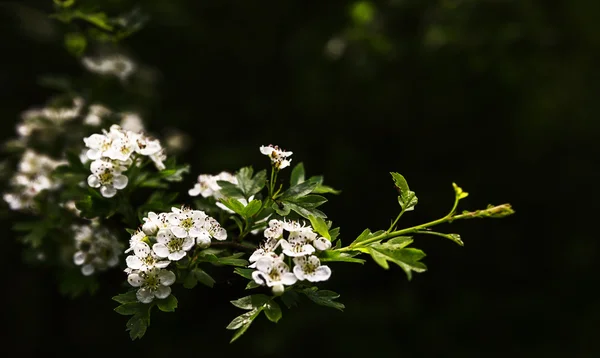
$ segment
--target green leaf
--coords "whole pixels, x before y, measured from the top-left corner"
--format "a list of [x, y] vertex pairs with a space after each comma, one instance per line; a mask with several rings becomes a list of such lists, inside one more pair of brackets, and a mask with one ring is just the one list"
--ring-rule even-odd
[[458, 200], [464, 199], [465, 198], [469, 195], [468, 193], [463, 191], [463, 189], [459, 187], [454, 183], [452, 183], [453, 187], [455, 191], [455, 194]]
[[304, 166], [302, 162], [299, 162], [293, 169], [291, 173], [290, 182], [290, 186], [292, 187], [297, 185], [305, 181], [305, 173]]
[[340, 229], [338, 226], [337, 228], [331, 229], [330, 228], [329, 233], [331, 237], [331, 241], [335, 241], [339, 235], [340, 231]]
[[172, 182], [179, 182], [183, 180], [183, 174], [189, 173], [190, 171], [190, 166], [186, 164], [187, 165], [176, 166], [175, 168], [171, 169], [167, 169], [163, 170], [158, 173], [160, 177], [167, 181]]
[[260, 200], [255, 199], [255, 200], [250, 201], [246, 207], [244, 209], [242, 216], [249, 218], [253, 216], [258, 213], [262, 206], [262, 201]]
[[247, 199], [261, 191], [264, 187], [266, 183], [266, 176], [267, 178], [266, 170], [262, 170], [257, 173], [253, 176], [253, 171], [252, 167], [244, 167], [239, 170], [236, 174], [236, 178], [238, 182], [238, 186], [243, 195]]
[[244, 252], [239, 252], [227, 257], [218, 257], [214, 255], [210, 254], [203, 254], [199, 256], [199, 261], [203, 261], [212, 263], [218, 265], [222, 265], [241, 266], [243, 267], [248, 266], [249, 262], [244, 259], [238, 258], [244, 255]]
[[130, 337], [133, 340], [141, 338], [145, 333], [150, 323], [150, 313], [152, 305], [144, 305], [144, 309], [139, 312], [131, 317], [126, 324], [126, 330], [129, 331]]
[[396, 244], [387, 242], [382, 244], [376, 243], [369, 245], [367, 249], [375, 262], [385, 269], [389, 269], [388, 261], [394, 263], [401, 267], [405, 272], [409, 280], [411, 280], [413, 271], [418, 273], [426, 271], [427, 267], [420, 261], [425, 255], [423, 251], [413, 248], [404, 248], [405, 244]]
[[282, 312], [280, 306], [273, 300], [271, 300], [266, 303], [264, 310], [264, 312], [267, 318], [272, 322], [276, 323], [280, 320], [282, 316]]
[[319, 258], [321, 262], [346, 262], [364, 264], [365, 260], [363, 259], [354, 258], [354, 256], [358, 255], [358, 252], [354, 253], [347, 253], [336, 251], [331, 250], [327, 250], [322, 252]]
[[198, 281], [206, 286], [207, 286], [211, 288], [213, 287], [216, 281], [207, 273], [203, 270], [199, 268], [195, 268], [192, 272]]
[[140, 312], [141, 309], [143, 309], [144, 305], [138, 302], [134, 303], [126, 303], [119, 306], [114, 309], [114, 311], [122, 315], [134, 315]]
[[400, 173], [391, 172], [395, 185], [399, 189], [400, 195], [398, 198], [399, 203], [404, 211], [409, 211], [414, 209], [414, 206], [419, 202], [414, 192], [410, 190], [406, 180]]
[[256, 271], [254, 269], [246, 268], [242, 268], [236, 267], [233, 272], [247, 279], [252, 280], [252, 272]]
[[270, 299], [269, 296], [262, 294], [256, 294], [252, 295], [246, 296], [236, 300], [230, 301], [233, 305], [241, 309], [247, 310], [251, 310], [255, 308], [259, 308], [264, 306]]
[[334, 301], [335, 299], [339, 298], [339, 294], [332, 291], [326, 290], [318, 290], [317, 287], [312, 287], [301, 290], [300, 292], [307, 296], [311, 300], [315, 303], [320, 305], [337, 309], [341, 311], [346, 307], [342, 303]]
[[262, 310], [262, 308], [258, 309], [255, 309], [245, 313], [235, 318], [226, 328], [229, 329], [238, 329], [234, 334], [230, 342], [231, 343], [238, 339], [242, 335], [243, 335], [250, 326], [253, 321], [259, 314]]
[[275, 202], [274, 204], [273, 202], [272, 208], [278, 215], [282, 216], [286, 216], [290, 214], [291, 210], [290, 206], [283, 202], [278, 202], [280, 203]]
[[227, 199], [221, 199], [220, 202], [228, 208], [238, 214], [243, 216], [244, 211], [245, 213], [245, 208], [243, 204], [238, 200], [234, 198], [231, 198]]
[[351, 244], [350, 246], [353, 246], [362, 242], [369, 239], [382, 234], [386, 231], [380, 230], [373, 233], [368, 229], [365, 229]]
[[307, 219], [312, 215], [313, 216], [323, 218], [327, 218], [326, 214], [321, 211], [317, 209], [304, 207], [299, 204], [290, 202], [285, 202], [285, 206], [286, 206], [290, 209], [295, 212], [299, 215]]
[[66, 48], [69, 53], [77, 57], [81, 56], [85, 50], [87, 45], [87, 41], [85, 36], [80, 33], [74, 32], [76, 33], [66, 33], [64, 39]]
[[313, 228], [315, 232], [331, 241], [331, 237], [328, 230], [328, 227], [324, 219], [320, 217], [316, 217], [312, 215], [309, 215], [308, 219], [309, 219]]
[[164, 312], [174, 312], [177, 307], [178, 302], [175, 296], [171, 294], [167, 298], [158, 300], [156, 301], [159, 309]]
[[122, 304], [132, 303], [136, 303], [138, 302], [135, 291], [129, 291], [129, 292], [117, 295], [117, 296], [112, 297], [112, 300]]
[[279, 199], [283, 201], [283, 200], [293, 198], [298, 198], [306, 195], [312, 192], [316, 187], [319, 183], [317, 178], [313, 177], [301, 183], [296, 185], [289, 188], [283, 193], [281, 195]]
[[240, 199], [245, 198], [244, 194], [237, 185], [227, 181], [220, 181], [220, 180], [216, 183], [222, 188], [218, 191], [223, 195], [228, 198], [235, 198]]
[[341, 190], [338, 190], [333, 188], [329, 186], [319, 184], [313, 191], [313, 193], [318, 194], [333, 194], [337, 195], [341, 193]]
[[262, 286], [258, 284], [254, 281], [252, 280], [250, 281], [249, 281], [245, 288], [245, 290], [252, 289]]
[[282, 301], [286, 306], [289, 310], [290, 309], [294, 307], [297, 306], [300, 299], [300, 297], [296, 291], [291, 289], [289, 289], [284, 291], [284, 293], [280, 296]]
[[291, 202], [296, 204], [305, 208], [315, 208], [323, 204], [329, 200], [324, 197], [319, 195], [307, 195], [301, 197], [284, 199], [285, 202]]

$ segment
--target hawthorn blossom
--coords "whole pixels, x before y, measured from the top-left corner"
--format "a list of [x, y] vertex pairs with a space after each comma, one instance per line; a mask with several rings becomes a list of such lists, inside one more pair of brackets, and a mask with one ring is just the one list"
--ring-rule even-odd
[[311, 255], [311, 256], [294, 257], [293, 261], [295, 265], [293, 271], [298, 280], [307, 280], [311, 282], [316, 282], [328, 280], [331, 275], [331, 269], [327, 266], [322, 266], [319, 259], [315, 256]]
[[73, 261], [77, 266], [81, 266], [81, 272], [86, 276], [92, 275], [96, 271], [101, 271], [111, 267], [117, 266], [119, 261], [119, 256], [122, 250], [122, 246], [114, 235], [103, 228], [99, 227], [97, 222], [92, 222], [92, 225], [74, 225], [73, 228], [76, 251], [73, 256]]
[[165, 258], [165, 257], [172, 261], [177, 261], [185, 257], [187, 253], [196, 243], [194, 238], [189, 236], [181, 237], [176, 237], [171, 231], [163, 230], [157, 234], [157, 243], [151, 247], [158, 257]]
[[134, 138], [134, 148], [135, 152], [145, 156], [150, 156], [155, 154], [159, 152], [163, 149], [161, 145], [159, 140], [146, 135], [140, 134]]
[[109, 136], [105, 130], [103, 134], [93, 134], [83, 140], [87, 148], [89, 148], [86, 153], [88, 158], [91, 160], [96, 160], [106, 156], [112, 146], [112, 142], [113, 138]]
[[161, 170], [161, 171], [166, 169], [164, 162], [167, 158], [164, 149], [161, 150], [153, 154], [149, 155], [149, 157], [153, 162], [157, 170]]
[[264, 232], [264, 236], [269, 239], [279, 238], [283, 235], [284, 223], [283, 221], [273, 219], [269, 221], [269, 226]]
[[252, 273], [252, 277], [255, 282], [260, 285], [265, 285], [273, 288], [274, 292], [283, 292], [283, 285], [292, 285], [297, 281], [297, 277], [290, 271], [288, 266], [279, 258], [274, 258], [266, 256], [256, 261], [256, 268], [257, 270]]
[[118, 55], [113, 55], [91, 58], [93, 57], [85, 57], [82, 59], [82, 63], [86, 69], [92, 72], [104, 75], [113, 75], [123, 80], [127, 79], [135, 70], [135, 64], [128, 58], [123, 55], [117, 54]]
[[123, 130], [119, 125], [112, 125], [107, 137], [111, 138], [110, 147], [103, 155], [113, 160], [117, 160], [125, 162], [129, 160], [131, 155], [136, 149], [137, 139], [138, 135], [133, 132]]
[[221, 186], [216, 182], [221, 181], [225, 181], [229, 182], [233, 184], [237, 184], [237, 180], [235, 176], [230, 173], [224, 171], [216, 175], [204, 174], [200, 174], [196, 183], [193, 188], [188, 191], [189, 196], [196, 196], [201, 195], [205, 198], [210, 197], [215, 197], [217, 200], [224, 196], [220, 195]]
[[121, 173], [127, 169], [121, 166], [113, 161], [101, 159], [93, 161], [90, 167], [92, 173], [87, 180], [89, 186], [93, 188], [100, 188], [100, 192], [105, 198], [110, 198], [116, 195], [117, 191], [125, 188], [128, 183], [128, 178]]
[[166, 230], [170, 228], [169, 219], [169, 213], [161, 213], [157, 214], [153, 212], [149, 212], [147, 217], [143, 218], [144, 224], [142, 225], [142, 229], [146, 235], [155, 235], [161, 230]]
[[311, 244], [312, 240], [316, 237], [316, 233], [305, 231], [295, 231], [290, 233], [287, 240], [284, 239], [280, 240], [283, 253], [287, 256], [292, 257], [297, 257], [302, 256], [309, 255], [315, 252], [315, 248]]
[[131, 252], [138, 244], [143, 243], [147, 240], [147, 236], [145, 232], [141, 230], [137, 230], [131, 237], [129, 241], [129, 248], [124, 252], [126, 253]]
[[189, 236], [194, 238], [199, 236], [204, 228], [203, 227], [207, 215], [202, 211], [185, 208], [180, 209], [176, 208], [172, 208], [172, 213], [169, 214], [169, 219], [170, 229], [174, 236], [180, 238], [184, 238]]
[[162, 299], [166, 298], [170, 295], [171, 291], [170, 285], [174, 283], [176, 278], [175, 274], [171, 271], [166, 270], [155, 267], [147, 271], [142, 271], [130, 273], [127, 280], [130, 285], [134, 287], [140, 287], [136, 293], [136, 296], [139, 301], [143, 303], [151, 303], [155, 298]]
[[294, 153], [290, 151], [286, 151], [282, 149], [276, 145], [271, 145], [266, 146], [260, 146], [260, 152], [265, 155], [269, 156], [270, 159], [273, 166], [278, 169], [282, 169], [288, 167], [290, 164], [292, 159], [287, 159]]
[[128, 268], [134, 270], [147, 271], [155, 267], [162, 268], [166, 268], [170, 263], [171, 261], [163, 260], [155, 254], [148, 244], [144, 242], [139, 242], [133, 247], [134, 255], [127, 256], [126, 261]]
[[211, 217], [206, 217], [204, 221], [203, 227], [209, 235], [210, 237], [220, 241], [224, 241], [227, 237], [227, 233], [225, 229], [221, 226], [217, 220]]
[[330, 249], [332, 245], [331, 241], [324, 237], [317, 237], [312, 243], [312, 247], [313, 245], [316, 250], [322, 251]]
[[274, 251], [279, 247], [280, 241], [274, 238], [272, 238], [265, 241], [260, 247], [256, 249], [248, 259], [252, 264], [247, 267], [252, 268], [256, 268], [256, 262], [260, 259], [264, 257], [270, 257], [274, 259], [280, 257]]

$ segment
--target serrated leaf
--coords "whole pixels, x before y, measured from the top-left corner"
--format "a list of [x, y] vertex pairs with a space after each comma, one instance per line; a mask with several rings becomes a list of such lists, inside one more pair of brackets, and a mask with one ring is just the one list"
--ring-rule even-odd
[[137, 303], [138, 301], [136, 295], [136, 291], [130, 291], [125, 293], [112, 297], [112, 300], [122, 304], [133, 303]]
[[201, 283], [211, 288], [213, 287], [216, 281], [207, 273], [203, 270], [199, 268], [194, 268], [193, 273], [197, 280]]
[[245, 208], [243, 204], [237, 199], [233, 198], [228, 198], [230, 199], [224, 199], [220, 200], [221, 203], [231, 210], [240, 215], [243, 215]]
[[157, 300], [156, 302], [159, 309], [164, 312], [174, 312], [177, 307], [178, 303], [178, 301], [175, 296], [171, 294], [166, 298]]
[[249, 218], [253, 216], [258, 213], [262, 206], [262, 201], [257, 199], [250, 201], [246, 207], [244, 209], [242, 216]]
[[312, 301], [317, 304], [324, 306], [334, 308], [342, 311], [345, 307], [342, 303], [334, 301], [335, 299], [339, 298], [339, 294], [332, 291], [326, 290], [319, 290], [315, 287], [311, 287], [300, 291], [308, 297]]
[[230, 301], [233, 305], [241, 309], [250, 310], [264, 306], [270, 299], [267, 295], [261, 294], [255, 294], [253, 295], [246, 296], [236, 300]]
[[351, 244], [350, 246], [353, 246], [367, 240], [380, 235], [384, 233], [386, 231], [382, 230], [376, 231], [375, 233], [371, 233], [370, 229], [365, 229]]
[[415, 193], [409, 189], [407, 182], [403, 176], [399, 173], [391, 172], [395, 185], [398, 189], [401, 195], [398, 197], [399, 203], [404, 211], [409, 211], [414, 209], [414, 207], [418, 202], [418, 200]]
[[290, 182], [290, 187], [296, 186], [297, 185], [305, 181], [305, 173], [304, 166], [302, 162], [299, 162], [293, 169], [291, 173]]
[[243, 195], [247, 199], [261, 191], [264, 187], [266, 183], [266, 170], [262, 170], [257, 173], [253, 176], [253, 169], [250, 167], [244, 167], [239, 170], [236, 174], [236, 178], [238, 182], [238, 186]]
[[309, 219], [313, 228], [315, 232], [331, 241], [331, 237], [328, 230], [328, 226], [323, 218], [314, 216], [315, 215], [309, 215], [308, 219]]
[[[248, 328], [249, 328], [253, 321], [258, 315], [262, 310], [262, 308], [258, 309], [255, 309], [235, 318], [226, 328], [229, 329], [238, 329], [234, 334], [230, 342], [231, 343], [238, 339], [242, 335], [243, 335]], [[237, 328], [230, 328], [235, 327]]]
[[284, 199], [282, 200], [286, 202], [291, 202], [308, 209], [317, 207], [323, 204], [329, 200], [323, 196], [311, 194], [295, 198], [291, 198]]
[[290, 309], [298, 305], [299, 299], [300, 301], [300, 297], [298, 294], [295, 290], [288, 289], [280, 296], [282, 301], [288, 309]]
[[283, 203], [291, 210], [295, 212], [299, 215], [307, 219], [312, 215], [313, 216], [323, 218], [327, 218], [326, 214], [321, 211], [317, 209], [304, 207], [296, 203], [288, 202]]
[[227, 181], [220, 181], [220, 180], [216, 183], [222, 188], [218, 191], [227, 198], [235, 198], [240, 199], [245, 198], [244, 194], [237, 185]]
[[144, 305], [143, 309], [139, 312], [131, 317], [126, 324], [126, 330], [129, 331], [130, 337], [133, 340], [141, 338], [145, 333], [150, 323], [150, 314], [152, 305]]
[[280, 306], [273, 300], [271, 300], [266, 303], [263, 311], [268, 319], [272, 322], [276, 323], [280, 320], [282, 316], [282, 312]]
[[376, 244], [376, 243], [367, 247], [374, 261], [385, 269], [389, 268], [388, 262], [394, 263], [402, 268], [410, 281], [412, 278], [412, 272], [423, 272], [428, 268], [420, 261], [425, 255], [423, 251], [413, 248], [401, 248], [402, 245], [385, 243], [383, 244]]
[[141, 309], [143, 309], [143, 304], [137, 302], [135, 303], [126, 303], [119, 306], [114, 309], [114, 311], [122, 315], [134, 315], [140, 312]]
[[336, 251], [331, 250], [327, 250], [322, 252], [319, 258], [321, 262], [346, 262], [364, 264], [365, 260], [353, 257], [359, 254], [357, 253], [347, 253]]
[[312, 192], [317, 185], [319, 184], [318, 180], [313, 177], [301, 183], [296, 185], [289, 188], [281, 195], [279, 199], [283, 200], [291, 198], [298, 198], [306, 195]]
[[236, 267], [233, 272], [247, 279], [252, 280], [252, 272], [256, 271], [255, 270], [250, 268], [242, 268]]

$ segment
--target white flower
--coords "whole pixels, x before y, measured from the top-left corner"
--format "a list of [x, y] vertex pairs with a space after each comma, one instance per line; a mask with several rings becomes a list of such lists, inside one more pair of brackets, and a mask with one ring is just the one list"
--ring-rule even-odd
[[108, 134], [108, 137], [112, 139], [110, 147], [104, 154], [108, 158], [125, 162], [125, 161], [129, 160], [131, 155], [136, 148], [138, 135], [132, 132], [128, 131], [124, 131], [120, 126], [116, 125], [112, 125]]
[[147, 271], [155, 267], [162, 268], [166, 268], [171, 262], [166, 260], [161, 260], [146, 243], [140, 242], [134, 246], [134, 255], [131, 255], [126, 258], [127, 267], [133, 270]]
[[114, 163], [115, 162], [100, 159], [93, 162], [90, 167], [92, 173], [87, 180], [89, 186], [93, 188], [100, 188], [101, 195], [107, 198], [113, 197], [117, 192], [117, 191], [125, 188], [128, 183], [128, 178], [120, 173], [127, 169]]
[[89, 71], [100, 74], [107, 75], [113, 75], [118, 77], [122, 80], [126, 79], [135, 71], [135, 64], [125, 56], [116, 54], [108, 56], [92, 58], [90, 57], [85, 57], [82, 59], [82, 63]]
[[157, 170], [161, 171], [166, 169], [164, 162], [166, 160], [166, 156], [165, 151], [163, 148], [162, 150], [151, 155], [149, 157], [153, 162], [154, 163]]
[[150, 156], [158, 153], [163, 149], [161, 145], [159, 140], [145, 135], [138, 135], [135, 140], [135, 151], [140, 154], [146, 156]]
[[287, 239], [288, 240], [281, 240], [281, 244], [282, 250], [284, 254], [290, 257], [297, 257], [302, 256], [309, 255], [315, 252], [315, 248], [310, 244], [316, 237], [316, 234], [314, 232], [306, 230], [291, 231]]
[[131, 237], [129, 241], [129, 247], [125, 252], [125, 253], [129, 253], [130, 251], [134, 250], [135, 246], [136, 246], [141, 243], [145, 243], [144, 241], [147, 237], [144, 231], [138, 230], [131, 236]]
[[96, 160], [101, 158], [107, 156], [106, 153], [111, 149], [112, 143], [113, 138], [108, 136], [106, 132], [105, 134], [93, 134], [83, 140], [87, 148], [89, 148], [87, 152], [87, 157], [91, 160]]
[[227, 233], [225, 229], [221, 226], [217, 220], [211, 217], [206, 217], [204, 222], [203, 227], [210, 236], [210, 237], [220, 241], [224, 241], [227, 237]]
[[152, 248], [156, 255], [162, 258], [166, 257], [170, 260], [177, 261], [185, 257], [187, 253], [195, 244], [195, 239], [188, 236], [182, 238], [174, 236], [169, 230], [160, 230], [157, 236], [157, 242]]
[[270, 257], [274, 259], [280, 257], [274, 252], [279, 246], [280, 243], [278, 239], [269, 239], [264, 242], [262, 246], [256, 249], [249, 258], [249, 260], [252, 264], [247, 267], [254, 268], [256, 267], [256, 262], [260, 259], [264, 257]]
[[149, 212], [147, 217], [143, 218], [144, 224], [142, 225], [142, 229], [146, 234], [151, 236], [156, 235], [159, 230], [165, 230], [170, 227], [169, 220], [169, 213], [161, 213], [157, 214], [153, 212]]
[[139, 115], [135, 113], [121, 113], [121, 122], [120, 124], [123, 129], [137, 133], [142, 132], [144, 129], [143, 121]]
[[[202, 174], [198, 176], [198, 180], [194, 187], [187, 192], [191, 196], [196, 196], [201, 195], [206, 198], [212, 196], [219, 200], [222, 196], [220, 193], [221, 188], [216, 181], [226, 181], [237, 185], [237, 180], [233, 174], [224, 171], [216, 175]], [[225, 206], [218, 206], [223, 208]], [[218, 205], [221, 203], [216, 203]]]
[[297, 281], [297, 277], [292, 273], [290, 271], [288, 266], [280, 259], [267, 256], [259, 259], [256, 263], [256, 269], [258, 269], [251, 274], [255, 282], [260, 285], [266, 285], [269, 287], [277, 287], [278, 291], [283, 285], [292, 285]]
[[203, 211], [195, 210], [188, 208], [184, 208], [180, 209], [176, 208], [172, 208], [173, 212], [169, 214], [170, 231], [178, 238], [184, 238], [188, 236], [195, 238], [201, 235], [203, 229], [204, 222], [207, 216]]
[[312, 244], [317, 250], [322, 251], [330, 249], [332, 245], [331, 241], [324, 237], [319, 237], [313, 241]]
[[331, 269], [327, 266], [322, 266], [319, 259], [315, 256], [311, 256], [295, 257], [293, 260], [295, 264], [293, 271], [296, 277], [300, 280], [307, 280], [311, 282], [316, 282], [328, 280], [331, 275]]
[[293, 152], [284, 150], [275, 145], [271, 145], [265, 146], [261, 146], [260, 150], [261, 153], [270, 157], [273, 166], [278, 169], [282, 169], [289, 166], [292, 160], [287, 158], [293, 154]]
[[84, 124], [91, 126], [100, 126], [102, 123], [102, 118], [110, 114], [112, 112], [106, 107], [98, 104], [94, 104], [89, 106], [88, 114], [84, 119]]
[[169, 286], [175, 282], [176, 277], [173, 272], [155, 267], [147, 271], [142, 271], [129, 274], [127, 279], [130, 285], [134, 287], [139, 287], [136, 296], [139, 301], [143, 303], [148, 303], [152, 302], [154, 298], [163, 299], [168, 297], [171, 293], [171, 289]]
[[269, 226], [264, 232], [264, 236], [271, 239], [274, 238], [280, 238], [283, 234], [283, 230], [284, 222], [279, 220], [273, 219], [269, 221]]
[[111, 267], [117, 266], [119, 261], [118, 257], [122, 251], [122, 246], [117, 239], [105, 229], [98, 227], [98, 222], [92, 222], [92, 225], [73, 226], [76, 251], [73, 256], [73, 260], [76, 265], [81, 266], [81, 270], [84, 275], [88, 276], [99, 270], [101, 271]]

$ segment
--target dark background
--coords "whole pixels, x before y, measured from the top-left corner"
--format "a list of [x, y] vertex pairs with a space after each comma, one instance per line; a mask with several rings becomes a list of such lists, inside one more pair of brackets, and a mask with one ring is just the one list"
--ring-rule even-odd
[[[194, 168], [181, 189], [191, 188], [196, 174], [233, 170], [252, 163], [257, 169], [268, 164], [257, 148], [270, 142], [294, 151], [293, 162], [304, 162], [309, 175], [324, 174], [326, 183], [344, 191], [323, 207], [342, 231], [341, 239], [348, 244], [365, 228], [385, 229], [398, 209], [389, 170], [403, 173], [420, 199], [416, 210], [404, 216], [400, 225], [412, 225], [443, 216], [451, 206], [453, 180], [471, 194], [459, 209], [479, 209], [490, 203], [512, 202], [517, 214], [509, 218], [457, 222], [439, 229], [462, 234], [465, 248], [434, 236], [418, 237], [414, 245], [426, 251], [429, 270], [409, 282], [397, 266], [386, 272], [370, 261], [366, 265], [332, 264], [333, 278], [322, 286], [338, 291], [347, 308], [343, 313], [309, 303], [288, 312], [276, 326], [261, 317], [237, 343], [228, 345], [231, 333], [223, 328], [239, 311], [227, 302], [241, 296], [239, 286], [224, 283], [211, 290], [200, 286], [188, 293], [178, 292], [179, 308], [175, 314], [154, 313], [151, 328], [142, 340], [131, 343], [124, 329], [126, 318], [113, 312], [111, 296], [120, 291], [121, 274], [105, 274], [99, 294], [71, 300], [58, 294], [53, 273], [25, 265], [6, 219], [2, 248], [5, 339], [26, 357], [34, 354], [164, 356], [193, 357], [203, 355], [285, 356], [518, 357], [597, 357], [600, 308], [598, 296], [599, 244], [594, 229], [597, 210], [599, 103], [600, 2], [593, 0], [503, 0], [401, 0], [371, 3], [375, 14], [362, 23], [354, 2], [254, 1], [141, 1], [136, 4], [151, 18], [145, 28], [122, 43], [121, 48], [149, 70], [151, 85], [125, 98], [116, 90], [104, 99], [115, 108], [139, 108], [153, 132], [176, 127], [189, 135], [193, 146], [181, 156]], [[85, 81], [90, 77], [62, 45], [65, 27], [46, 18], [52, 1], [22, 1], [1, 4], [0, 126], [3, 140], [12, 137], [20, 111], [43, 103], [56, 92], [38, 85], [39, 77], [51, 73]], [[347, 44], [341, 57], [326, 52], [326, 44], [335, 36]], [[128, 11], [135, 3], [127, 1], [106, 1], [106, 11]]]

